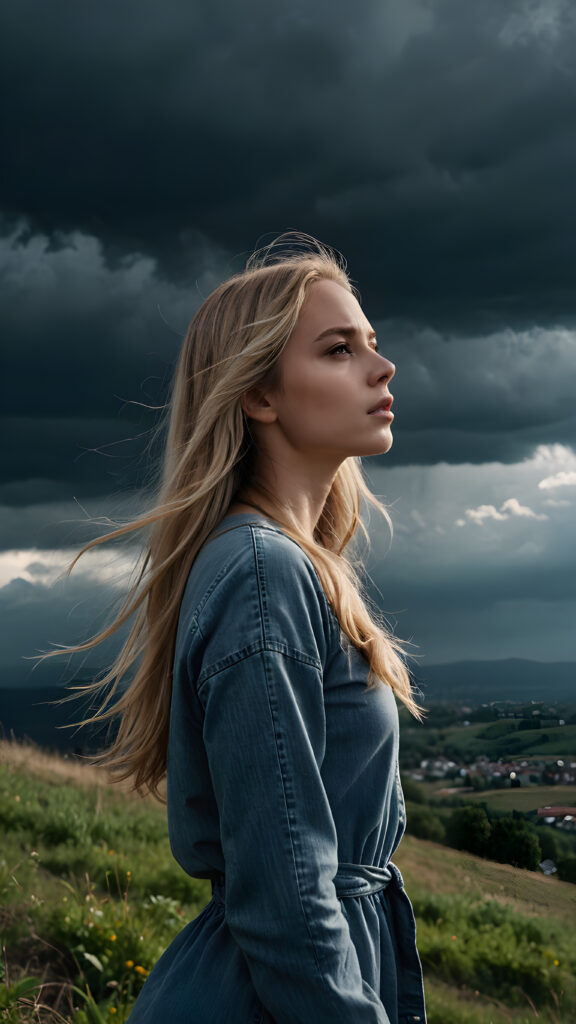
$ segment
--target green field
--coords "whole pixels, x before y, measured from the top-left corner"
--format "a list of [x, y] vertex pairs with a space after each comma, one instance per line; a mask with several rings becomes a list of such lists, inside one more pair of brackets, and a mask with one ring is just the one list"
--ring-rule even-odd
[[[101, 774], [72, 760], [53, 757], [35, 749], [0, 742], [0, 827], [4, 838], [0, 858], [0, 931], [9, 975], [0, 982], [0, 1020], [9, 1024], [122, 1024], [151, 967], [173, 937], [209, 898], [209, 884], [189, 879], [174, 862], [169, 851], [164, 808], [150, 800], [142, 801], [102, 785]], [[429, 1024], [568, 1024], [576, 1019], [576, 949], [572, 938], [576, 911], [576, 886], [486, 860], [407, 836], [395, 856], [415, 906], [419, 944], [426, 980]], [[26, 992], [22, 979], [32, 980]]]
[[519, 729], [521, 719], [504, 719], [491, 722], [473, 723], [466, 727], [461, 724], [435, 725], [435, 711], [432, 707], [424, 727], [415, 725], [403, 718], [401, 754], [406, 768], [424, 758], [444, 755], [458, 762], [470, 763], [484, 755], [490, 760], [501, 758], [521, 758], [543, 760], [562, 758], [567, 761], [576, 760], [576, 724], [544, 727], [540, 729]]
[[576, 786], [536, 786], [520, 787], [515, 789], [509, 788], [501, 790], [488, 790], [476, 793], [466, 793], [466, 801], [485, 803], [492, 810], [502, 812], [518, 811], [524, 813], [536, 812], [540, 808], [548, 806], [563, 806], [576, 808]]

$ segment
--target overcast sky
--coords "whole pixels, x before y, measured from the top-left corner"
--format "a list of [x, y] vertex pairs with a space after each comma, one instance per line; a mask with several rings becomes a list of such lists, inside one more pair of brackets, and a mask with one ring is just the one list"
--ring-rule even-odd
[[576, 107], [576, 19], [572, 0], [366, 0], [284, 4], [135, 0], [82, 4], [72, 0], [7, 0], [0, 9], [0, 86], [3, 97], [0, 262], [3, 349], [2, 396], [0, 611], [6, 634], [0, 659], [3, 684], [16, 677], [22, 655], [83, 635], [123, 589], [131, 555], [88, 558], [65, 584], [61, 570], [82, 539], [95, 533], [81, 524], [86, 515], [129, 515], [142, 505], [135, 488], [148, 483], [154, 464], [146, 453], [157, 416], [135, 403], [161, 404], [184, 330], [200, 302], [222, 279], [242, 268], [250, 251], [290, 228], [310, 233], [342, 250], [384, 352], [396, 362], [394, 445], [390, 455], [366, 465], [374, 488], [392, 506], [394, 540], [373, 520], [372, 569], [384, 607], [427, 662], [514, 657], [576, 661], [575, 622], [576, 379], [575, 233]]

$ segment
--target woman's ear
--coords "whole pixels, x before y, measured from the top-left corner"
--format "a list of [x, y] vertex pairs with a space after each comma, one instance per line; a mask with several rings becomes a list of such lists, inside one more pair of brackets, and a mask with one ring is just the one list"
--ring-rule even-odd
[[243, 394], [241, 400], [242, 409], [247, 417], [262, 423], [270, 423], [275, 422], [277, 418], [277, 414], [270, 399], [261, 388], [255, 386]]

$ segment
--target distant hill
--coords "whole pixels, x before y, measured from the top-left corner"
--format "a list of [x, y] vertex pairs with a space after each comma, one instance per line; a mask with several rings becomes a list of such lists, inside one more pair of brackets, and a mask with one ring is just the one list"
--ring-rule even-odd
[[96, 678], [103, 675], [105, 670], [101, 667], [83, 663], [78, 657], [77, 663], [67, 657], [49, 659], [42, 662], [36, 662], [24, 659], [8, 668], [2, 667], [0, 682], [0, 693], [3, 688], [39, 690], [45, 688], [62, 689], [77, 682], [86, 683], [91, 682]]
[[[518, 659], [497, 661], [474, 661], [416, 667], [414, 673], [427, 703], [442, 702], [476, 705], [496, 700], [524, 701], [529, 700], [576, 701], [576, 663], [544, 663]], [[31, 677], [29, 673], [17, 686], [0, 687], [0, 732], [7, 736], [28, 737], [40, 745], [63, 751], [96, 747], [103, 734], [96, 735], [88, 729], [78, 730], [60, 727], [75, 722], [86, 715], [86, 703], [81, 700], [63, 704], [55, 704], [67, 693], [62, 678], [62, 665], [45, 664]], [[44, 685], [30, 686], [31, 680], [38, 678], [41, 668]], [[89, 682], [91, 678], [85, 668], [77, 682]]]
[[89, 714], [86, 698], [59, 704], [66, 695], [66, 688], [45, 686], [36, 688], [0, 688], [0, 734], [9, 739], [12, 735], [19, 739], [27, 738], [42, 747], [62, 752], [74, 751], [83, 753], [97, 749], [104, 740], [107, 726], [98, 730], [87, 727], [78, 730], [74, 724]]
[[476, 705], [497, 700], [523, 701], [527, 700], [576, 701], [576, 662], [539, 662], [521, 659], [506, 659], [495, 661], [469, 661], [438, 665], [413, 666], [413, 672], [427, 702], [448, 701]]

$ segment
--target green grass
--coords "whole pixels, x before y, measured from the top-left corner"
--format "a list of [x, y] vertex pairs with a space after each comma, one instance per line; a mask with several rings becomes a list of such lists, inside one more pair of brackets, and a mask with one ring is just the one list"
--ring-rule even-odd
[[561, 933], [576, 920], [576, 886], [540, 874], [493, 862], [431, 842], [417, 839], [407, 834], [394, 858], [403, 875], [407, 890], [413, 899], [426, 898], [430, 893], [442, 895], [464, 894], [472, 904], [480, 899], [493, 900], [527, 918], [538, 917], [556, 922]]
[[469, 986], [453, 987], [439, 980], [432, 975], [427, 981], [426, 990], [426, 999], [428, 1024], [536, 1024], [561, 1024], [571, 1018], [561, 1016], [561, 1010], [556, 1006], [549, 1011], [536, 1011], [527, 997], [524, 1007], [511, 1007], [504, 1002]]
[[576, 808], [576, 786], [530, 786], [513, 789], [509, 788], [501, 790], [488, 790], [481, 792], [464, 794], [466, 802], [476, 802], [485, 803], [491, 809], [498, 812], [510, 812], [514, 810], [524, 813], [535, 812], [540, 808], [547, 806], [567, 806]]
[[444, 754], [449, 757], [469, 763], [483, 754], [493, 761], [501, 757], [522, 757], [528, 759], [547, 760], [559, 758], [570, 760], [576, 747], [576, 723], [560, 726], [548, 726], [541, 729], [519, 730], [520, 719], [505, 719], [490, 723], [474, 723], [466, 727], [460, 724], [434, 728], [431, 715], [430, 724], [419, 730], [409, 724], [403, 728], [403, 757], [409, 760], [413, 750], [418, 750], [418, 759]]
[[[170, 857], [164, 807], [94, 783], [98, 776], [71, 762], [0, 744], [5, 763], [0, 766], [0, 826], [3, 836], [0, 864], [0, 936], [7, 949], [9, 978], [0, 983], [0, 1021], [72, 1024], [122, 1024], [152, 965], [182, 926], [198, 913], [209, 897], [209, 885], [187, 877]], [[403, 874], [416, 911], [419, 945], [425, 973], [430, 1024], [530, 1024], [534, 1021], [565, 1024], [576, 1019], [576, 953], [572, 939], [576, 908], [576, 886], [488, 861], [409, 836], [404, 839], [395, 859]], [[25, 987], [26, 977], [42, 982], [42, 988]]]

